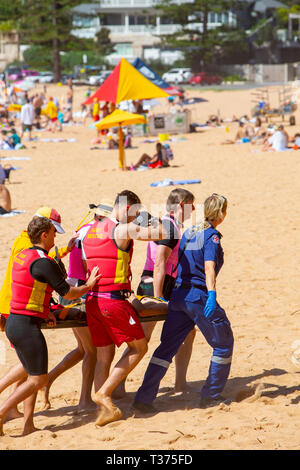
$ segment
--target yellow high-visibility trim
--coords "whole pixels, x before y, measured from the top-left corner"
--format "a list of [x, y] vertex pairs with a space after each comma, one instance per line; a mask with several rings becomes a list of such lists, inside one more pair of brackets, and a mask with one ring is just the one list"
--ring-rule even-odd
[[117, 260], [115, 275], [114, 283], [121, 284], [128, 283], [129, 281], [129, 269], [130, 257], [130, 253], [123, 251], [118, 249]]
[[34, 279], [34, 283], [30, 298], [26, 307], [26, 310], [30, 310], [37, 311], [43, 313], [44, 311], [44, 301], [46, 293], [47, 284], [46, 283], [42, 283]]

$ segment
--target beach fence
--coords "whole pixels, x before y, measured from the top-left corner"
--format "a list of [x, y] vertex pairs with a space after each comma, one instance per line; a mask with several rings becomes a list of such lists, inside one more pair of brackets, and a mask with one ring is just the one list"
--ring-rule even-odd
[[246, 64], [218, 65], [208, 66], [208, 71], [225, 75], [238, 75], [248, 81], [256, 83], [285, 83], [299, 79], [300, 79], [300, 63], [296, 62], [295, 63], [273, 64]]

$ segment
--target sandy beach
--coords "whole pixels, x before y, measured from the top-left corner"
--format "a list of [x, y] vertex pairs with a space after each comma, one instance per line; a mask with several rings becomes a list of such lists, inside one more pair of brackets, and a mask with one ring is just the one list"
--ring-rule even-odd
[[[228, 198], [228, 216], [220, 228], [226, 260], [217, 281], [218, 302], [224, 307], [231, 322], [235, 339], [232, 367], [224, 395], [233, 399], [230, 405], [205, 410], [199, 409], [199, 392], [207, 376], [211, 352], [201, 333], [197, 332], [187, 378], [194, 391], [181, 396], [172, 396], [174, 381], [174, 364], [170, 368], [162, 382], [155, 405], [160, 413], [150, 417], [135, 417], [131, 405], [135, 393], [141, 383], [148, 362], [159, 341], [162, 322], [157, 324], [145, 357], [128, 378], [126, 397], [117, 402], [124, 415], [122, 420], [98, 429], [95, 425], [96, 413], [73, 414], [78, 402], [81, 384], [81, 363], [57, 379], [50, 392], [51, 409], [41, 412], [41, 399], [38, 395], [35, 417], [36, 432], [22, 438], [23, 420], [18, 418], [4, 425], [4, 436], [0, 438], [0, 450], [61, 449], [150, 450], [154, 449], [173, 450], [181, 449], [284, 450], [300, 449], [299, 423], [300, 417], [300, 365], [292, 362], [293, 348], [300, 350], [300, 294], [299, 287], [300, 265], [299, 235], [300, 205], [300, 151], [261, 152], [261, 147], [249, 144], [221, 145], [225, 140], [234, 138], [238, 123], [226, 123], [222, 126], [182, 135], [171, 144], [175, 157], [170, 168], [123, 172], [117, 168], [118, 150], [108, 150], [102, 143], [92, 150], [91, 140], [96, 133], [87, 123], [64, 126], [63, 133], [33, 132], [38, 140], [25, 143], [27, 149], [15, 151], [1, 151], [1, 157], [29, 157], [30, 160], [4, 161], [20, 168], [11, 173], [11, 181], [7, 186], [12, 196], [12, 208], [26, 212], [10, 218], [0, 218], [1, 241], [0, 252], [0, 283], [3, 281], [12, 243], [21, 230], [26, 228], [37, 207], [45, 205], [56, 208], [60, 213], [66, 234], [57, 236], [56, 242], [59, 247], [66, 243], [87, 211], [89, 202], [97, 204], [102, 197], [113, 199], [119, 190], [130, 189], [137, 193], [148, 208], [153, 204], [163, 204], [172, 187], [150, 187], [152, 182], [168, 178], [176, 180], [201, 178], [201, 184], [181, 186], [193, 192], [198, 204], [214, 191]], [[209, 114], [220, 112], [223, 119], [250, 113], [253, 97], [250, 90], [223, 91], [189, 90], [188, 97], [201, 96], [207, 101], [190, 106], [194, 122], [205, 123]], [[49, 352], [49, 370], [77, 345], [71, 329], [44, 330]], [[155, 154], [155, 143], [144, 143], [145, 137], [133, 137], [133, 148], [126, 151], [127, 164], [137, 161], [142, 153]], [[134, 291], [138, 285], [146, 254], [146, 242], [136, 242], [132, 266]], [[0, 362], [1, 377], [17, 360], [4, 333], [0, 333], [0, 345], [4, 353]], [[85, 88], [74, 87], [74, 110], [79, 111]], [[65, 97], [66, 87], [50, 85], [46, 95]], [[300, 109], [296, 113], [296, 126], [290, 127], [286, 119], [286, 130], [291, 136], [300, 131]], [[42, 142], [46, 138], [73, 139], [69, 142]], [[167, 100], [163, 99], [154, 111], [165, 109]], [[277, 100], [277, 89], [270, 89], [270, 96]], [[124, 346], [117, 351], [115, 362], [123, 352]], [[8, 395], [7, 389], [0, 397], [2, 402]]]

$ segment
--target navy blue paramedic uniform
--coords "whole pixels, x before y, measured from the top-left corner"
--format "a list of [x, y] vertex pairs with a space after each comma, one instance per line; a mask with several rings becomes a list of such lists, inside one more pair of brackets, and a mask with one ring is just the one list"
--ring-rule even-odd
[[223, 308], [217, 302], [214, 312], [209, 318], [205, 317], [203, 312], [208, 296], [205, 279], [205, 261], [214, 261], [216, 276], [223, 265], [223, 252], [220, 242], [221, 234], [211, 226], [205, 230], [197, 231], [196, 227], [186, 230], [180, 242], [179, 257], [182, 250], [186, 247], [180, 260], [176, 282], [170, 298], [167, 317], [162, 330], [161, 343], [154, 353], [146, 371], [143, 382], [135, 397], [135, 401], [144, 403], [151, 404], [157, 395], [160, 383], [179, 348], [190, 331], [197, 325], [208, 343], [213, 349], [208, 376], [206, 382], [201, 391], [201, 396], [207, 398], [218, 398], [225, 386], [230, 370], [234, 342], [230, 323]]

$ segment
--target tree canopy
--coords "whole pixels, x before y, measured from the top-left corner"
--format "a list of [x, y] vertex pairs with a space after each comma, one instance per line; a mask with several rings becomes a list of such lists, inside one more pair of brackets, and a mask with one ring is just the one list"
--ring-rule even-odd
[[96, 60], [100, 61], [100, 57], [102, 57], [113, 50], [109, 37], [106, 31], [101, 31], [94, 39], [81, 39], [72, 35], [73, 25], [73, 16], [72, 9], [76, 6], [82, 3], [82, 0], [15, 0], [11, 1], [4, 0], [0, 0], [0, 27], [13, 29], [18, 33], [20, 43], [29, 45], [31, 49], [31, 53], [27, 51], [27, 56], [31, 61], [31, 63], [40, 63], [42, 67], [52, 63], [55, 81], [59, 81], [61, 76], [62, 60], [61, 52], [66, 52], [71, 51], [85, 53], [94, 55]]
[[156, 7], [163, 12], [166, 17], [172, 19], [172, 22], [179, 25], [179, 30], [172, 34], [168, 34], [161, 36], [162, 44], [169, 47], [178, 48], [182, 50], [187, 61], [194, 68], [199, 67], [199, 64], [206, 64], [223, 57], [230, 55], [234, 52], [242, 53], [247, 50], [247, 44], [245, 31], [237, 25], [224, 24], [213, 29], [209, 29], [209, 14], [215, 13], [219, 14], [233, 10], [236, 11], [242, 6], [244, 2], [236, 0], [192, 0], [182, 4], [175, 3], [171, 0], [163, 0]]

